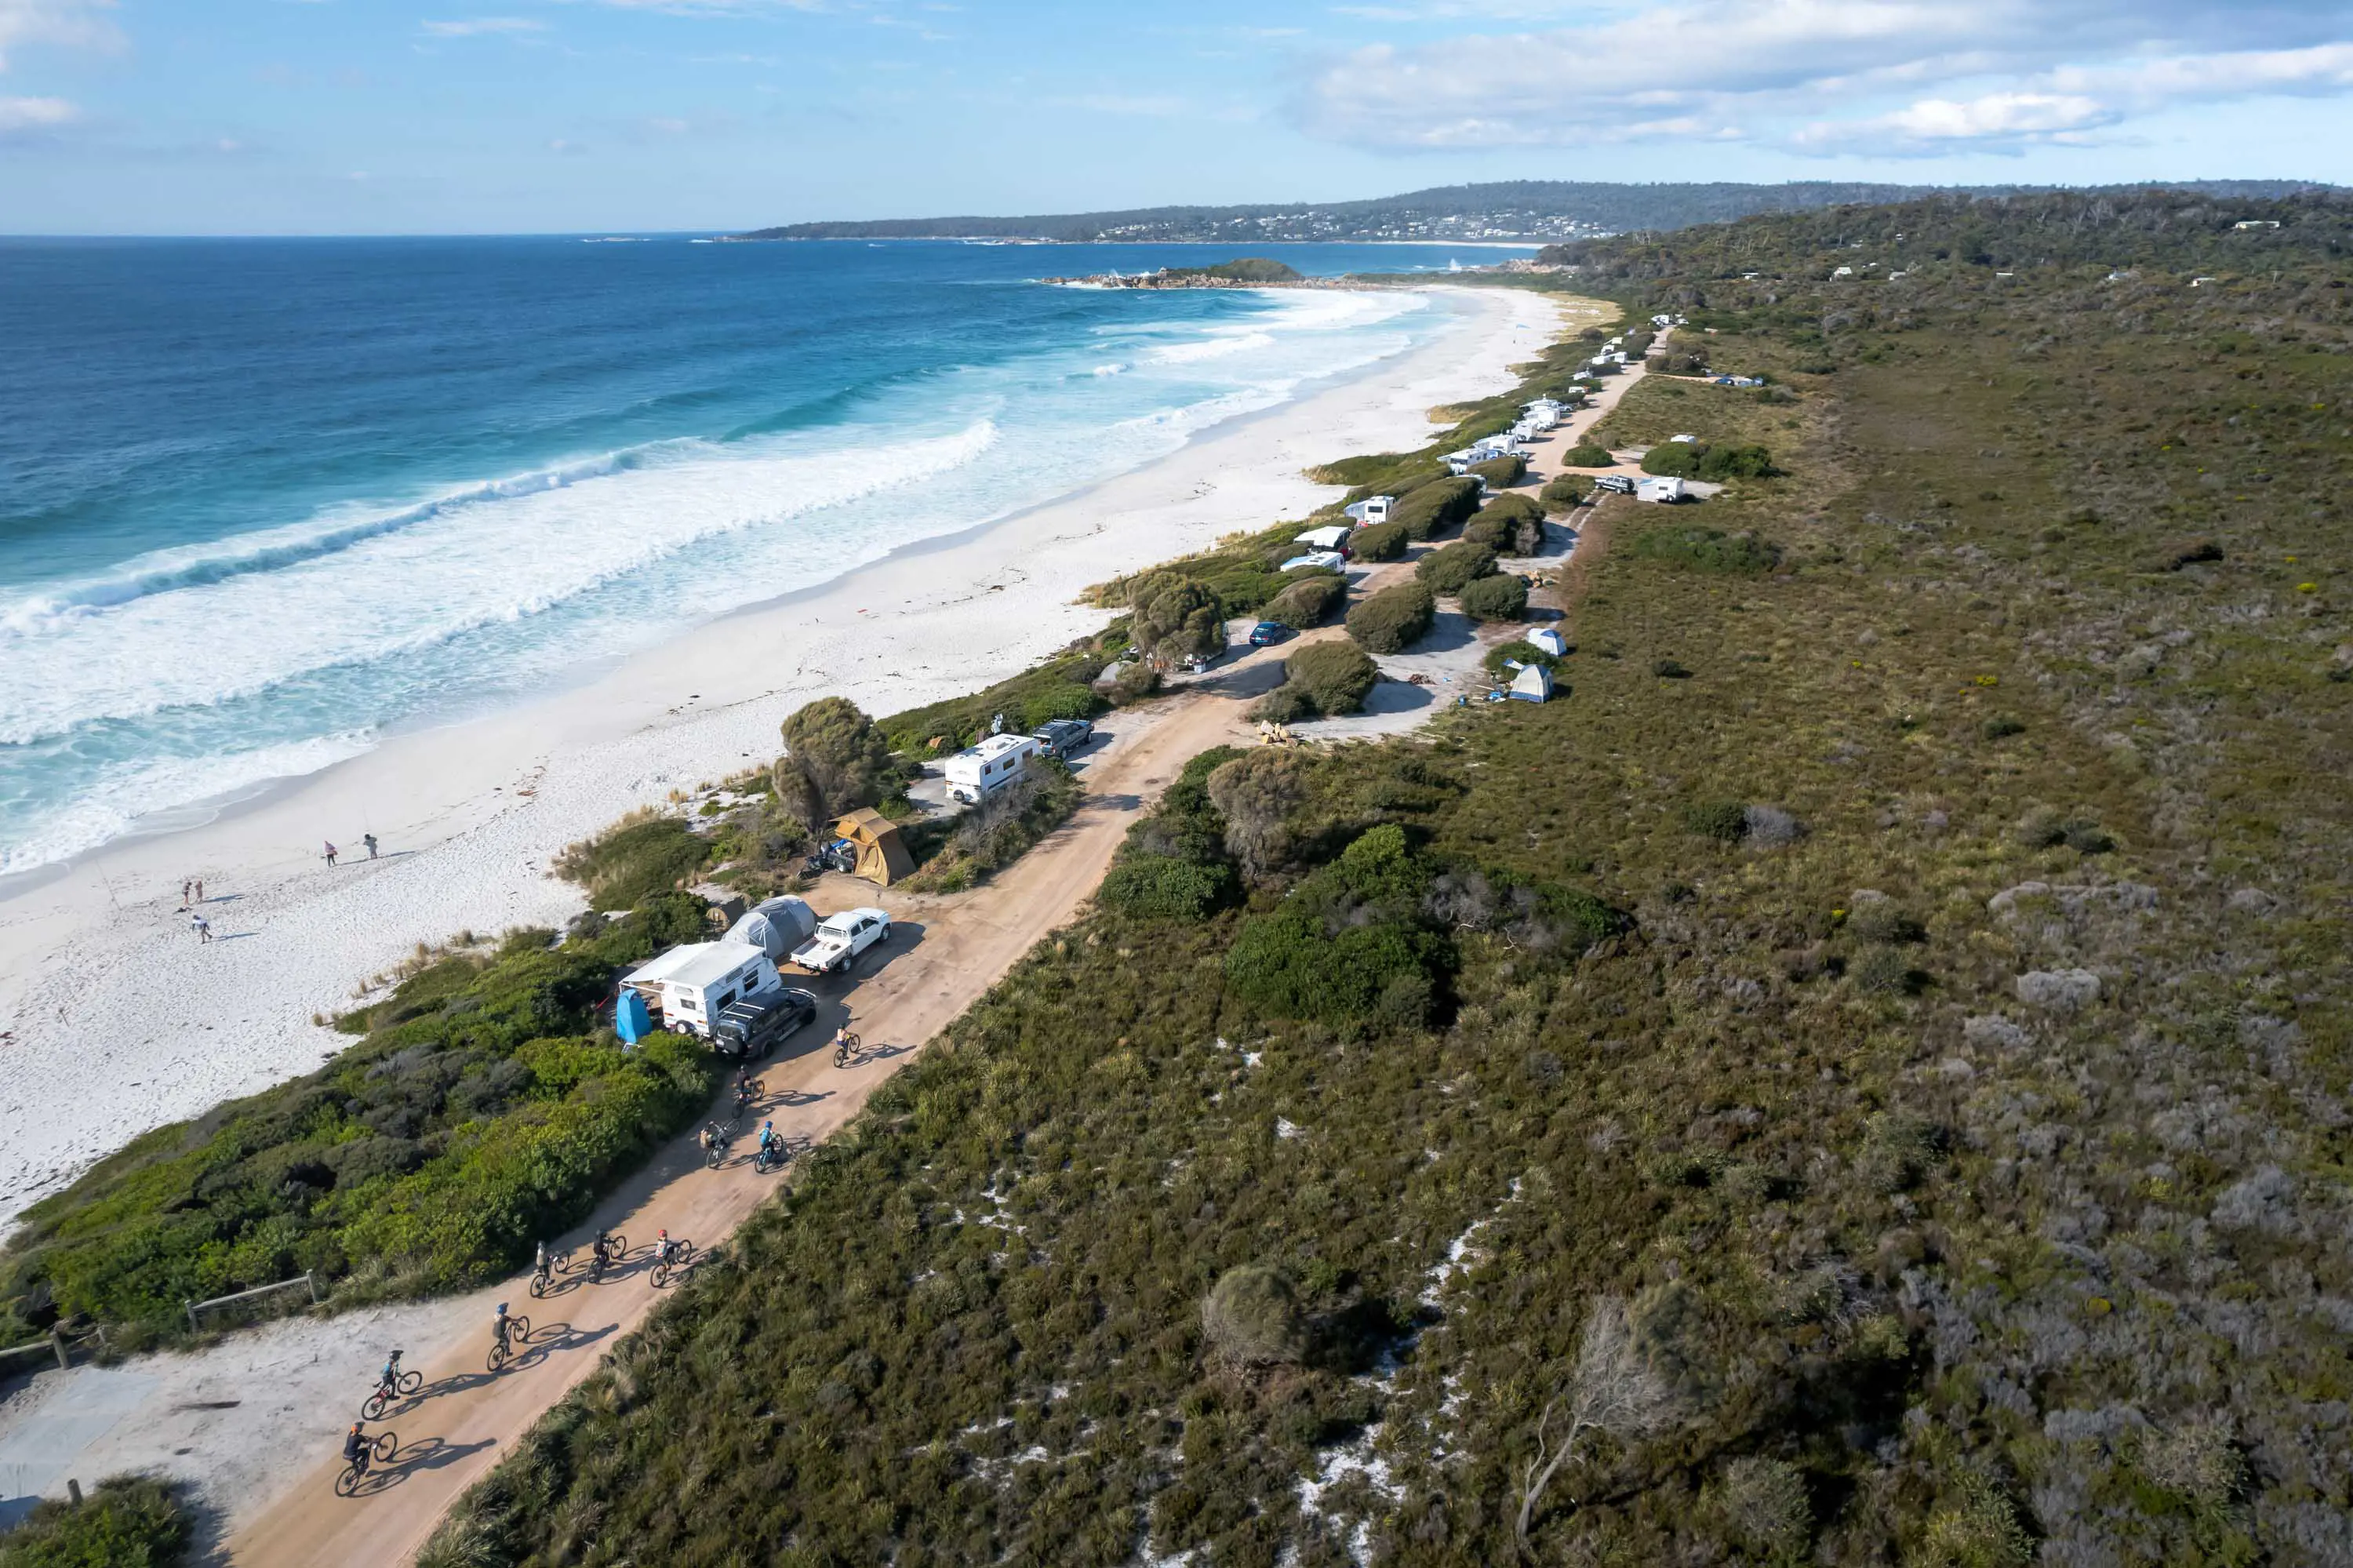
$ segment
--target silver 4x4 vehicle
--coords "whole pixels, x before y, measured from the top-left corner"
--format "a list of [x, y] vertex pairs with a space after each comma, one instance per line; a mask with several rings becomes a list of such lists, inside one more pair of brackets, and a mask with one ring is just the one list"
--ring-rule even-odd
[[1083, 719], [1058, 719], [1050, 721], [1034, 731], [1032, 736], [1041, 747], [1059, 759], [1065, 759], [1090, 742], [1094, 732], [1091, 722]]

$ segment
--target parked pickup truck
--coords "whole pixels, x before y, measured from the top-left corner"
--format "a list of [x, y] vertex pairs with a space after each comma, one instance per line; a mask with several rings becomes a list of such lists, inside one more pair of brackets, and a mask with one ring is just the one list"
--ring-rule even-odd
[[821, 921], [809, 940], [791, 954], [791, 962], [810, 973], [828, 974], [843, 971], [863, 952], [888, 940], [891, 927], [888, 913], [880, 908], [860, 907], [836, 913]]

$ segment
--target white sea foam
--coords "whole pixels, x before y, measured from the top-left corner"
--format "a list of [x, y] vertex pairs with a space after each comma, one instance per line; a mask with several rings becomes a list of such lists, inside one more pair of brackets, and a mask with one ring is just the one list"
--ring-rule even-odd
[[373, 532], [329, 554], [312, 553], [280, 569], [235, 575], [131, 598], [99, 613], [57, 617], [20, 631], [0, 673], [0, 743], [25, 743], [97, 718], [130, 719], [250, 695], [307, 672], [414, 651], [495, 621], [519, 620], [724, 532], [769, 524], [936, 476], [970, 461], [997, 440], [997, 426], [984, 419], [953, 435], [907, 443], [763, 456], [694, 443], [672, 443], [658, 461], [617, 467], [595, 479], [509, 493], [493, 484], [472, 504], [430, 503], [419, 518]]
[[1271, 334], [1261, 331], [1236, 331], [1212, 329], [1209, 334], [1193, 341], [1175, 344], [1155, 350], [1148, 357], [1155, 363], [1174, 365], [1197, 363], [1272, 347], [1276, 340]]

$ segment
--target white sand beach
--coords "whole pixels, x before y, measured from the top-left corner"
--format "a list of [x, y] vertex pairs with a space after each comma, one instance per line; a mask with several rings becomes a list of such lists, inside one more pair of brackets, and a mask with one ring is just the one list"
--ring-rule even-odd
[[[1415, 446], [1428, 439], [1428, 408], [1507, 388], [1510, 371], [1557, 334], [1555, 305], [1522, 290], [1448, 289], [1463, 319], [1454, 331], [1263, 414], [1210, 429], [1174, 455], [1080, 493], [956, 537], [902, 551], [809, 592], [718, 620], [567, 689], [488, 718], [394, 736], [375, 751], [182, 831], [126, 839], [0, 901], [0, 1224], [136, 1135], [313, 1068], [349, 1041], [311, 1021], [352, 1004], [356, 987], [427, 941], [565, 920], [583, 906], [578, 890], [549, 875], [551, 857], [632, 809], [774, 758], [782, 717], [811, 698], [837, 693], [880, 715], [973, 689], [1013, 673], [1103, 622], [1105, 612], [1072, 602], [1088, 585], [1199, 547], [1233, 530], [1302, 515], [1335, 493], [1304, 479], [1304, 466], [1345, 455]], [[200, 944], [181, 905], [181, 885], [203, 877], [213, 941]], [[369, 863], [360, 839], [372, 830], [385, 857]], [[325, 841], [343, 851], [336, 869], [322, 861]]]

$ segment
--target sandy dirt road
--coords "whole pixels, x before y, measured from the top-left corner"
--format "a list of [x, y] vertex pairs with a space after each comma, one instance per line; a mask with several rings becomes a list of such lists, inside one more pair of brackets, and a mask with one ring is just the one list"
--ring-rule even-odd
[[[651, 1280], [650, 1242], [660, 1228], [705, 1246], [724, 1239], [769, 1195], [777, 1178], [752, 1172], [748, 1138], [727, 1164], [709, 1171], [691, 1138], [681, 1139], [606, 1205], [573, 1243], [609, 1226], [633, 1244], [627, 1260], [600, 1284], [575, 1283], [534, 1301], [519, 1276], [504, 1298], [532, 1319], [533, 1332], [515, 1361], [496, 1376], [487, 1372], [488, 1319], [407, 1358], [426, 1380], [422, 1393], [368, 1428], [396, 1432], [400, 1450], [349, 1499], [335, 1492], [340, 1459], [300, 1467], [308, 1472], [237, 1528], [227, 1545], [230, 1561], [258, 1568], [365, 1568], [410, 1561], [454, 1500], [659, 1302]], [[982, 889], [954, 900], [881, 897], [894, 917], [894, 937], [880, 962], [861, 960], [860, 976], [826, 994], [832, 1004], [789, 1044], [797, 1054], [765, 1065], [762, 1114], [798, 1150], [832, 1134], [856, 1114], [871, 1094], [1041, 939], [1069, 921], [1095, 887], [1128, 827], [1193, 755], [1222, 742], [1250, 740], [1241, 701], [1280, 682], [1282, 650], [1244, 651], [1166, 703], [1113, 716], [1110, 740], [1085, 758], [1086, 800], [1071, 821]], [[846, 1002], [867, 1051], [866, 1060], [836, 1070], [827, 1043]]]

